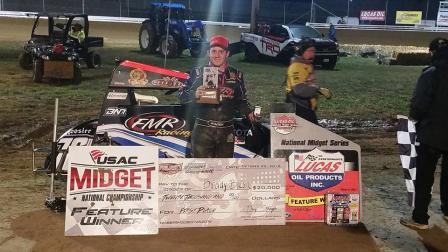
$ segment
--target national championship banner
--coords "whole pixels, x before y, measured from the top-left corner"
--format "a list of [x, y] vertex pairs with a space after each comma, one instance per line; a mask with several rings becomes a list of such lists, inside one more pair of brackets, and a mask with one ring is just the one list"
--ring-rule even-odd
[[437, 26], [448, 26], [448, 1], [440, 1], [439, 6], [439, 8], [437, 18]]
[[287, 168], [287, 162], [283, 159], [248, 159], [161, 159], [159, 169], [159, 194], [160, 228], [206, 227], [219, 226], [277, 225], [285, 225], [285, 206], [284, 202], [285, 192], [285, 172]]
[[292, 113], [271, 113], [271, 156], [277, 158], [285, 158], [289, 160], [289, 166], [286, 178], [286, 211], [287, 221], [310, 221], [323, 222], [325, 215], [325, 195], [329, 193], [361, 194], [361, 169], [360, 146], [336, 134], [303, 119]]
[[68, 155], [69, 163], [67, 182], [65, 236], [110, 235], [128, 235], [157, 234], [159, 225], [158, 212], [158, 148], [147, 146], [74, 146], [70, 146]]
[[405, 24], [410, 25], [421, 24], [422, 16], [422, 12], [420, 11], [396, 11], [396, 24]]
[[386, 12], [383, 10], [361, 10], [360, 15], [360, 20], [367, 21], [385, 21]]

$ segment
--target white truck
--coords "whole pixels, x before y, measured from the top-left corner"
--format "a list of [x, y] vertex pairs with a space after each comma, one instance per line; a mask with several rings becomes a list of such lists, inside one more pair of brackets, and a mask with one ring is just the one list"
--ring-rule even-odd
[[294, 47], [299, 45], [301, 39], [306, 38], [314, 39], [316, 44], [316, 52], [314, 64], [319, 65], [326, 69], [333, 69], [335, 66], [338, 59], [338, 44], [331, 40], [324, 38], [324, 36], [312, 27], [303, 25], [279, 25], [259, 25], [258, 29], [256, 33], [242, 33], [240, 39], [244, 49], [245, 57], [247, 61], [257, 61], [261, 57], [275, 59], [285, 63], [289, 63], [295, 52]]

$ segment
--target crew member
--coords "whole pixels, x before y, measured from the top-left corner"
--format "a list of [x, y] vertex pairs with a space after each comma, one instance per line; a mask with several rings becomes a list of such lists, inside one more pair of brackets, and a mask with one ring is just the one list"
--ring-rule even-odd
[[85, 39], [85, 35], [82, 24], [76, 23], [72, 25], [72, 30], [67, 34], [73, 39], [75, 39], [80, 45]]
[[[192, 156], [196, 158], [229, 158], [233, 157], [234, 149], [234, 133], [233, 118], [234, 120], [235, 110], [252, 122], [255, 121], [255, 116], [247, 101], [245, 84], [242, 72], [233, 67], [229, 66], [227, 61], [229, 56], [229, 40], [223, 36], [217, 35], [210, 38], [210, 47], [208, 52], [209, 58], [209, 62], [206, 66], [195, 68], [190, 72], [190, 77], [186, 82], [180, 91], [179, 97], [182, 102], [192, 105], [196, 117], [191, 139], [192, 151]], [[203, 75], [204, 67], [217, 67], [219, 71], [218, 80], [218, 96], [219, 104], [208, 104], [198, 103], [197, 100], [205, 94], [206, 85], [203, 85]]]
[[293, 58], [287, 72], [286, 89], [286, 102], [296, 104], [296, 114], [301, 117], [318, 125], [317, 117], [315, 112], [317, 108], [317, 100], [319, 95], [323, 95], [327, 98], [331, 98], [331, 93], [329, 89], [319, 87], [316, 83], [313, 62], [315, 54], [315, 42], [311, 39], [302, 39], [298, 48], [297, 49], [297, 57]]
[[415, 148], [417, 153], [416, 163], [415, 200], [414, 204], [415, 206], [411, 218], [401, 218], [400, 223], [411, 228], [423, 230], [429, 228], [428, 221], [429, 220], [428, 209], [431, 199], [431, 193], [434, 180], [434, 174], [438, 162], [441, 157], [442, 160], [441, 165], [440, 190], [441, 208], [444, 220], [448, 221], [448, 120], [447, 111], [448, 113], [448, 40], [444, 38], [436, 38], [429, 44], [429, 50], [432, 56], [430, 66], [424, 69], [418, 81], [411, 100], [410, 113], [410, 119], [416, 121], [416, 127], [417, 141], [421, 144]]

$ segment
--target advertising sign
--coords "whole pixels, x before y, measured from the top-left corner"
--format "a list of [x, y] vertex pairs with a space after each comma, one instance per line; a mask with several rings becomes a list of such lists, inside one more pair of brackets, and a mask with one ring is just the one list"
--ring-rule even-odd
[[396, 11], [396, 24], [406, 24], [410, 25], [421, 24], [422, 16], [422, 12], [420, 11]]
[[341, 193], [360, 194], [361, 187], [360, 170], [360, 146], [336, 134], [303, 119], [292, 113], [271, 113], [271, 156], [277, 158], [284, 158], [289, 160], [289, 166], [286, 178], [286, 211], [287, 221], [310, 221], [323, 222], [325, 215], [325, 193]]
[[287, 169], [287, 162], [283, 159], [270, 159], [161, 159], [159, 169], [159, 194], [160, 228], [199, 227], [224, 226], [269, 225], [285, 225], [285, 173]]
[[437, 26], [448, 26], [448, 1], [441, 1], [439, 4], [439, 9], [437, 19]]
[[385, 17], [386, 15], [384, 10], [361, 10], [360, 16], [360, 20], [367, 21], [385, 21]]
[[68, 155], [69, 163], [67, 182], [65, 236], [110, 235], [124, 235], [157, 234], [159, 225], [158, 212], [158, 147], [139, 146], [135, 147], [103, 146], [70, 146]]
[[326, 224], [331, 225], [354, 225], [359, 223], [359, 209], [360, 203], [358, 194], [326, 194]]

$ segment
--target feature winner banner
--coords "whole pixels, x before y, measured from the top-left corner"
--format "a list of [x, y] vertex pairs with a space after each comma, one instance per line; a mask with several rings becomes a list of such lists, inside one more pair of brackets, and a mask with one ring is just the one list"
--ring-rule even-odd
[[297, 116], [293, 113], [271, 113], [271, 157], [289, 159], [289, 166], [286, 178], [286, 211], [287, 221], [312, 221], [323, 222], [325, 215], [325, 195], [329, 193], [360, 194], [361, 187], [360, 146], [338, 135]]
[[159, 225], [158, 214], [158, 148], [146, 146], [131, 147], [113, 146], [71, 146], [69, 150], [69, 164], [67, 185], [65, 231], [65, 236], [104, 235], [124, 235], [157, 234]]
[[159, 174], [159, 194], [160, 228], [200, 227], [227, 226], [270, 225], [285, 225], [285, 206], [284, 202], [285, 190], [285, 173], [288, 164], [282, 159], [160, 159]]

